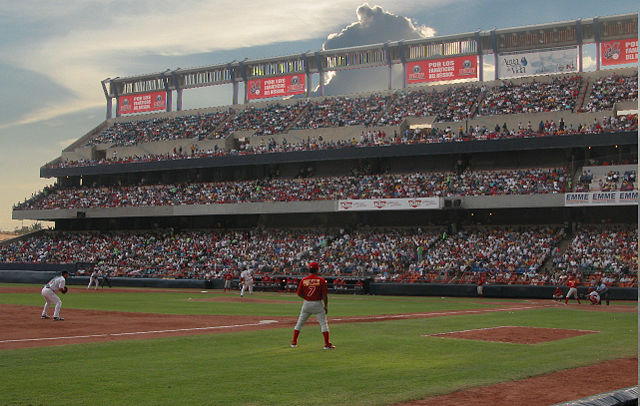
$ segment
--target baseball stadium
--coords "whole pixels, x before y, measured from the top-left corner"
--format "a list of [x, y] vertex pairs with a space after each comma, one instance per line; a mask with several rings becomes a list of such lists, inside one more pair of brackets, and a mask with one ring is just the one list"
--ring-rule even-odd
[[[40, 177], [55, 182], [12, 208], [12, 219], [46, 221], [56, 226], [0, 241], [0, 372], [3, 377], [1, 405], [512, 405], [638, 405], [638, 13], [630, 13], [286, 55], [102, 80], [107, 118], [40, 167]], [[182, 109], [191, 92], [213, 87], [228, 89], [229, 103], [196, 109]], [[378, 89], [358, 93], [326, 94], [332, 77], [352, 81], [364, 75], [377, 78]], [[301, 295], [310, 271], [324, 291], [322, 300]], [[317, 315], [301, 322], [307, 303], [325, 300]], [[595, 49], [595, 70], [585, 70], [585, 48]]]

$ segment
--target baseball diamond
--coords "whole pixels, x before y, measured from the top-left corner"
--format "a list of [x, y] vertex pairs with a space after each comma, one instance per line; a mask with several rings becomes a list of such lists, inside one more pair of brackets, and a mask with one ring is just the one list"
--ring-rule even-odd
[[[19, 47], [0, 63], [8, 96], [0, 131], [24, 131], [11, 139], [30, 148], [1, 148], [7, 197], [35, 186], [36, 191], [11, 205], [11, 221], [34, 223], [0, 239], [0, 405], [204, 405], [245, 406], [352, 405], [356, 406], [479, 405], [637, 404], [638, 362], [638, 12], [626, 10], [627, 2], [517, 2], [508, 11], [502, 2], [384, 2], [396, 10], [418, 10], [437, 22], [439, 31], [376, 5], [357, 6], [357, 20], [333, 35], [323, 31], [346, 22], [341, 2], [231, 2], [222, 9], [219, 2], [167, 3], [153, 8], [143, 0], [133, 8], [120, 2], [66, 7], [54, 2], [42, 8], [6, 7], [6, 44], [16, 35]], [[101, 85], [106, 103], [105, 119], [97, 118], [86, 77]], [[13, 166], [32, 164], [41, 159], [40, 181], [24, 182], [24, 169], [13, 179]], [[25, 15], [40, 28], [29, 33], [22, 26]], [[81, 116], [89, 130], [82, 134], [71, 118]], [[46, 137], [56, 157], [43, 158]], [[284, 56], [267, 55], [277, 49], [291, 50]], [[56, 92], [39, 98], [34, 93], [47, 89]], [[487, 20], [494, 29], [475, 28]], [[27, 101], [38, 108], [21, 111]]]
[[[80, 404], [85, 400], [70, 394], [90, 382], [93, 367], [109, 377], [107, 388], [121, 385], [137, 373], [125, 366], [133, 362], [146, 369], [161, 352], [172, 380], [183, 382], [175, 395], [161, 375], [150, 371], [140, 395], [162, 404], [207, 403], [243, 404], [246, 392], [222, 378], [249, 375], [256, 388], [249, 391], [256, 404], [270, 404], [272, 389], [267, 382], [302, 373], [320, 384], [329, 384], [356, 404], [457, 404], [475, 396], [480, 404], [551, 404], [633, 386], [637, 362], [635, 355], [637, 303], [619, 300], [607, 307], [559, 303], [550, 299], [494, 299], [334, 295], [328, 316], [337, 348], [329, 360], [322, 357], [322, 340], [312, 325], [304, 330], [296, 349], [289, 348], [290, 332], [296, 322], [298, 302], [294, 293], [260, 292], [241, 298], [235, 293], [221, 290], [116, 288], [94, 292], [81, 285], [71, 286], [65, 300], [65, 322], [57, 325], [36, 316], [39, 308], [37, 286], [8, 284], [0, 286], [1, 325], [21, 328], [0, 328], [0, 349], [8, 361], [0, 370], [15, 377], [0, 399], [3, 404], [45, 396], [28, 377], [50, 354], [64, 354], [65, 362], [74, 366], [74, 379], [67, 383], [70, 390], [61, 395], [65, 404]], [[254, 347], [251, 359], [273, 374], [255, 374], [235, 361], [247, 357], [246, 344]], [[303, 390], [310, 404], [339, 404], [337, 398], [326, 400], [324, 391]], [[204, 372], [219, 385], [221, 390], [200, 392], [198, 375]], [[333, 379], [358, 360], [363, 378], [344, 377], [344, 382]], [[355, 388], [374, 378], [381, 395], [362, 401], [371, 387], [365, 384], [363, 393]], [[97, 345], [109, 360], [85, 358], [85, 349]], [[108, 390], [103, 401], [133, 404], [136, 398], [115, 398]], [[299, 359], [307, 359], [308, 365], [324, 365], [322, 370], [314, 371], [294, 366]], [[277, 404], [296, 404], [296, 393], [282, 398]], [[575, 381], [569, 390], [563, 382], [562, 374]], [[27, 363], [17, 360], [36, 349]], [[404, 376], [402, 385], [398, 387], [397, 374]], [[93, 394], [94, 401], [100, 402], [102, 394]], [[608, 350], [593, 357], [604, 345]], [[119, 355], [123, 350], [130, 354], [126, 358]], [[574, 354], [569, 360], [560, 354]], [[136, 302], [136, 310], [129, 309]]]

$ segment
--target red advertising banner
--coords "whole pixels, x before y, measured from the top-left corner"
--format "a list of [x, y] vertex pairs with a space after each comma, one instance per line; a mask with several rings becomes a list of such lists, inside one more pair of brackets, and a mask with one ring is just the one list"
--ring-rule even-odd
[[477, 78], [478, 68], [477, 56], [466, 56], [411, 62], [407, 63], [407, 83], [411, 84], [414, 83], [455, 80]]
[[292, 75], [277, 77], [256, 79], [247, 81], [247, 96], [248, 100], [288, 96], [299, 94], [303, 94], [306, 92], [305, 75], [303, 74], [295, 74], [297, 75]]
[[601, 53], [601, 64], [605, 66], [623, 64], [638, 63], [638, 38], [633, 39], [619, 40], [601, 42], [600, 46]]
[[123, 96], [119, 97], [119, 110], [120, 114], [131, 114], [138, 113], [161, 110], [166, 110], [166, 92], [160, 91], [156, 92], [135, 95]]

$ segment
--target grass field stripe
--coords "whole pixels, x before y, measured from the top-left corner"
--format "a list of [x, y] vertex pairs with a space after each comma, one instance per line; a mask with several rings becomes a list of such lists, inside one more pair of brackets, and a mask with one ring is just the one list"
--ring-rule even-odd
[[257, 323], [241, 324], [219, 326], [199, 327], [175, 329], [154, 330], [134, 332], [110, 333], [87, 335], [69, 336], [53, 337], [33, 338], [1, 340], [0, 343], [23, 342], [46, 341], [56, 340], [75, 339], [103, 337], [123, 336], [132, 335], [153, 334], [177, 332], [211, 330], [218, 329], [226, 329], [240, 327], [252, 327], [270, 324], [278, 323], [278, 321], [272, 320], [265, 321], [261, 321]]

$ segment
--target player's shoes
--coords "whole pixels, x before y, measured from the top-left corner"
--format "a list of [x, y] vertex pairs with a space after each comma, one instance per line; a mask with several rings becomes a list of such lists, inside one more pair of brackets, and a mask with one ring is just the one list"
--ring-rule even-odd
[[64, 318], [60, 317], [54, 317], [53, 320], [56, 321], [64, 321]]
[[292, 348], [296, 348], [297, 346], [297, 344], [290, 344], [291, 349]]
[[47, 315], [43, 315], [42, 314], [41, 319], [48, 319], [51, 318]]
[[331, 343], [330, 343], [322, 348], [324, 349], [322, 350], [329, 350], [337, 348]]

